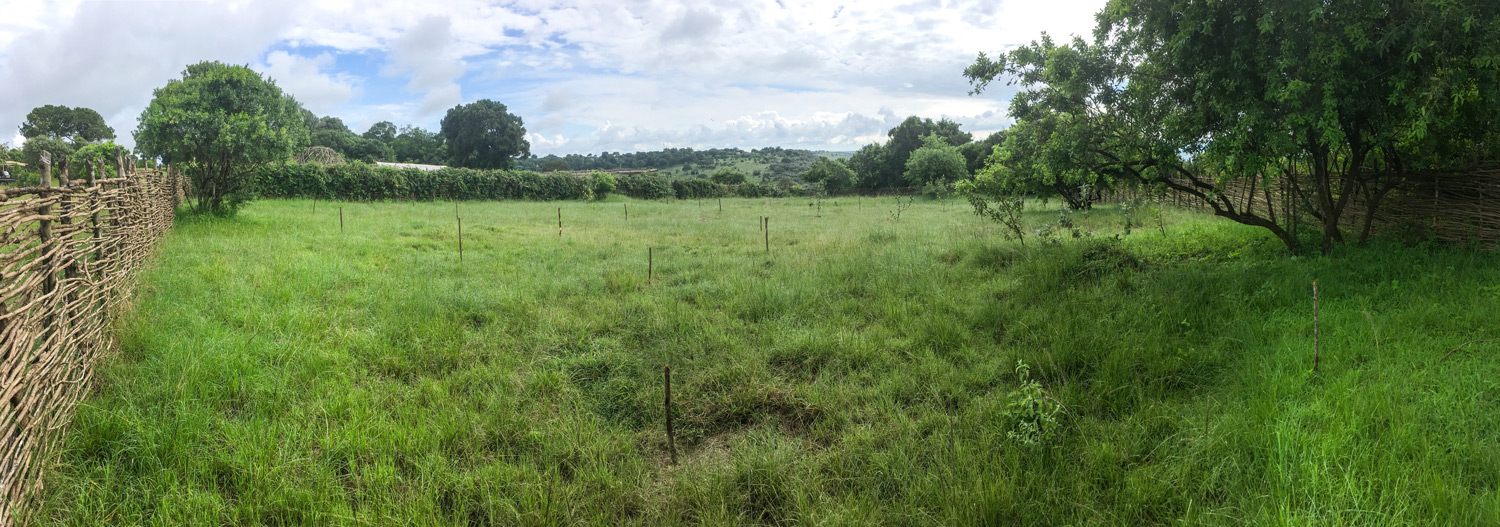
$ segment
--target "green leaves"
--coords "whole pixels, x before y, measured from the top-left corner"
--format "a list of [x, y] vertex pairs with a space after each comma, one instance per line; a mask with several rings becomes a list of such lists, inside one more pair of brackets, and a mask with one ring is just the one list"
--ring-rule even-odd
[[246, 66], [234, 66], [216, 62], [201, 62], [187, 67], [182, 78], [155, 90], [153, 100], [141, 115], [135, 135], [138, 150], [148, 157], [158, 157], [183, 167], [192, 181], [198, 212], [230, 214], [251, 196], [252, 171], [265, 164], [289, 160], [295, 151], [306, 148], [309, 140], [299, 103]]
[[526, 132], [521, 118], [509, 113], [505, 105], [487, 99], [466, 105], [460, 105], [450, 109], [441, 122], [441, 132], [446, 140], [449, 165], [459, 167], [499, 169], [513, 168], [515, 159], [530, 155], [529, 142], [525, 137]]
[[968, 175], [965, 158], [958, 150], [937, 134], [931, 134], [923, 139], [923, 146], [912, 153], [905, 166], [904, 176], [909, 183], [915, 186], [934, 184], [948, 184], [964, 178]]
[[1192, 0], [1113, 0], [1101, 14], [1095, 40], [1057, 44], [1047, 37], [997, 57], [980, 55], [965, 72], [976, 92], [1001, 79], [1023, 88], [1011, 101], [1011, 115], [1018, 120], [996, 158], [1016, 187], [1037, 193], [1052, 185], [1059, 192], [1086, 184], [1160, 184], [1206, 199], [1218, 215], [1271, 229], [1291, 245], [1294, 240], [1267, 211], [1254, 212], [1228, 199], [1220, 186], [1242, 179], [1280, 180], [1300, 194], [1295, 201], [1316, 204], [1312, 214], [1323, 219], [1324, 240], [1337, 239], [1344, 205], [1356, 194], [1375, 201], [1407, 170], [1472, 162], [1475, 153], [1499, 150], [1492, 129], [1500, 113], [1500, 3], [1485, 0], [1386, 0], [1329, 4], [1320, 0], [1275, 0], [1255, 2], [1200, 2]]
[[802, 179], [810, 183], [821, 183], [827, 191], [836, 192], [853, 188], [858, 182], [858, 175], [843, 162], [820, 156], [802, 175]]

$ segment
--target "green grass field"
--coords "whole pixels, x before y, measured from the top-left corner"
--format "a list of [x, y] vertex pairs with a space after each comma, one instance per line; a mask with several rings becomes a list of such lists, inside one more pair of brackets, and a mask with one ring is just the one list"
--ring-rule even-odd
[[[49, 471], [39, 522], [74, 525], [616, 525], [1500, 525], [1500, 343], [1476, 343], [1440, 361], [1464, 341], [1500, 337], [1500, 260], [1488, 251], [1381, 244], [1292, 259], [1264, 232], [1192, 213], [1173, 212], [1126, 236], [1120, 211], [1105, 206], [1078, 219], [1090, 236], [1019, 246], [960, 203], [920, 203], [893, 221], [892, 198], [824, 201], [820, 218], [807, 200], [743, 200], [659, 202], [600, 203], [462, 203], [464, 262], [458, 260], [453, 203], [346, 204], [262, 200], [231, 220], [183, 219], [142, 281], [137, 309], [120, 323], [120, 353], [101, 367], [99, 385], [68, 429], [60, 464]], [[663, 424], [662, 366], [671, 364], [680, 464], [670, 464]], [[1320, 285], [1322, 364], [1313, 374], [1311, 282]], [[1025, 362], [1041, 390], [1022, 400], [1017, 361]], [[1013, 437], [1030, 423], [1042, 425], [1034, 443]], [[1057, 211], [1037, 210], [1032, 227], [1056, 220]], [[759, 216], [770, 216], [770, 252], [758, 227]], [[1030, 416], [1060, 403], [1054, 422]], [[647, 282], [647, 249], [652, 248], [655, 281]]]

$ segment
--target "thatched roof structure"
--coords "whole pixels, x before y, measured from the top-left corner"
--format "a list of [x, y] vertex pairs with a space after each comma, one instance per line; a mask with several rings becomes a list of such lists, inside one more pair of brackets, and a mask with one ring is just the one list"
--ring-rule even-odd
[[300, 164], [315, 163], [323, 165], [336, 165], [346, 163], [345, 159], [336, 151], [330, 148], [322, 146], [313, 146], [306, 151], [295, 158], [295, 162]]

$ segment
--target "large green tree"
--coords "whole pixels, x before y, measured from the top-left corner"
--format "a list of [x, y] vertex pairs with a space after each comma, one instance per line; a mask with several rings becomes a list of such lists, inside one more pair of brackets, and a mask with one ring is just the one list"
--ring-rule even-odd
[[19, 129], [21, 135], [29, 139], [48, 138], [68, 141], [76, 147], [84, 144], [97, 142], [116, 138], [114, 130], [106, 124], [101, 115], [95, 110], [84, 107], [71, 107], [56, 105], [44, 105], [29, 112]]
[[968, 133], [961, 131], [957, 123], [946, 119], [935, 121], [929, 118], [911, 116], [887, 132], [889, 139], [885, 145], [868, 145], [855, 155], [859, 160], [851, 160], [850, 166], [857, 173], [861, 187], [874, 188], [900, 187], [907, 183], [904, 176], [907, 162], [913, 152], [922, 147], [926, 136], [936, 135], [952, 146], [961, 146], [973, 140]]
[[853, 188], [858, 183], [858, 178], [854, 171], [850, 169], [844, 161], [831, 159], [824, 157], [819, 157], [802, 175], [803, 180], [812, 183], [821, 183], [827, 192], [835, 193]]
[[22, 147], [22, 161], [27, 164], [29, 169], [37, 170], [40, 165], [41, 153], [45, 151], [51, 154], [52, 163], [57, 163], [64, 159], [69, 158], [78, 148], [66, 140], [50, 137], [42, 136], [26, 140]]
[[509, 169], [513, 167], [516, 159], [529, 157], [530, 147], [522, 119], [508, 112], [504, 104], [485, 99], [466, 105], [459, 105], [449, 110], [441, 122], [441, 132], [446, 141], [448, 155], [451, 166], [472, 168]]
[[412, 163], [433, 164], [445, 164], [447, 160], [446, 149], [442, 135], [414, 126], [406, 126], [401, 128], [400, 132], [390, 143], [396, 161]]
[[1005, 136], [1005, 131], [998, 131], [989, 135], [983, 140], [963, 144], [959, 148], [960, 153], [965, 157], [967, 171], [971, 174], [978, 173], [985, 165], [997, 146], [1003, 144]]
[[[1500, 122], [1500, 5], [1490, 0], [1378, 0], [1330, 3], [1320, 0], [1279, 0], [1204, 2], [1193, 0], [1113, 0], [1102, 10], [1092, 43], [1079, 38], [1062, 45], [1047, 38], [996, 57], [981, 55], [965, 72], [979, 92], [997, 78], [1022, 86], [1010, 105], [1017, 123], [1005, 137], [1003, 163], [992, 163], [981, 179], [1053, 180], [1072, 185], [1156, 184], [1202, 199], [1218, 216], [1268, 229], [1295, 251], [1300, 239], [1289, 227], [1287, 210], [1255, 210], [1226, 196], [1225, 182], [1243, 180], [1286, 188], [1320, 229], [1322, 249], [1345, 238], [1340, 226], [1350, 201], [1358, 195], [1370, 210], [1413, 169], [1452, 166], [1495, 155], [1495, 122]], [[1370, 217], [1365, 217], [1360, 238], [1368, 236]], [[987, 188], [1016, 187], [993, 181]]]
[[368, 130], [361, 135], [365, 138], [378, 141], [384, 144], [390, 144], [395, 138], [398, 132], [396, 127], [391, 121], [382, 121], [371, 125]]
[[152, 101], [142, 114], [134, 135], [138, 150], [148, 157], [159, 157], [182, 166], [191, 180], [197, 212], [230, 213], [250, 197], [254, 171], [264, 164], [287, 160], [308, 145], [308, 133], [303, 121], [300, 106], [292, 97], [283, 93], [273, 82], [244, 66], [229, 65], [214, 61], [187, 66], [182, 79], [175, 79], [155, 90]]
[[924, 138], [924, 145], [909, 156], [904, 173], [905, 180], [912, 186], [923, 186], [931, 184], [947, 185], [967, 177], [966, 160], [956, 147], [948, 143], [942, 136], [932, 134]]

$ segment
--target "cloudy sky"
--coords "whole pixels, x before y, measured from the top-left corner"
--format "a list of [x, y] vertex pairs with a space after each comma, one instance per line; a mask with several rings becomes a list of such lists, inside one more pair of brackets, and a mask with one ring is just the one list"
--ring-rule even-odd
[[524, 119], [535, 154], [652, 150], [667, 147], [765, 147], [852, 150], [876, 140], [907, 115], [954, 119], [970, 131], [983, 133], [1006, 127], [1007, 89], [971, 96], [961, 71], [981, 51], [997, 51], [1035, 39], [1044, 31], [1055, 36], [1088, 33], [1103, 0], [750, 0], [667, 2], [644, 0], [582, 0], [486, 2], [475, 0], [388, 2], [374, 0], [106, 1], [0, 0], [0, 141], [21, 142], [15, 131], [30, 109], [45, 104], [90, 107], [100, 112], [126, 145], [153, 88], [180, 76], [185, 65], [207, 59], [248, 65], [272, 78], [315, 113], [340, 117], [358, 133], [381, 120], [435, 130], [448, 107], [481, 99], [499, 100]]

